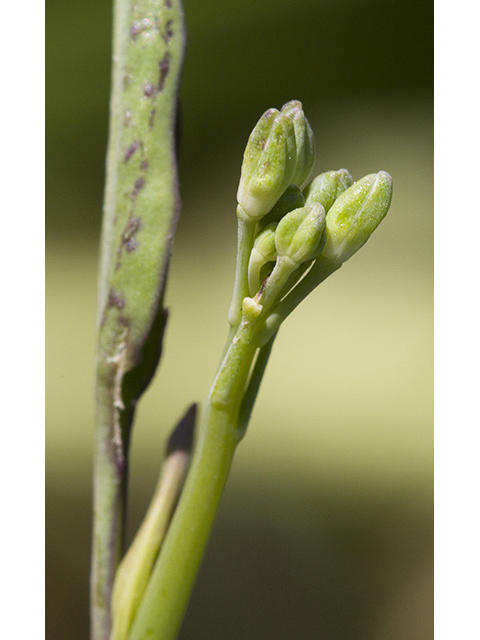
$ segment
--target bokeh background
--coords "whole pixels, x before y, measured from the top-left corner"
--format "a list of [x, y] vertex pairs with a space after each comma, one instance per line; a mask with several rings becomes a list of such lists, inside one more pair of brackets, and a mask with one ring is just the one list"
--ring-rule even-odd
[[[130, 536], [135, 532], [153, 490], [167, 434], [191, 400], [204, 401], [213, 378], [227, 332], [226, 314], [232, 285], [235, 255], [235, 196], [243, 149], [251, 129], [266, 108], [301, 99], [317, 139], [317, 172], [346, 166], [356, 179], [384, 168], [395, 178], [391, 211], [364, 249], [305, 301], [281, 328], [246, 438], [240, 446], [180, 637], [184, 640], [290, 639], [307, 640], [426, 640], [432, 638], [432, 54], [433, 2], [409, 0], [246, 0], [237, 3], [185, 0], [188, 43], [182, 88], [182, 132], [180, 172], [183, 211], [175, 241], [166, 301], [171, 311], [161, 368], [140, 406], [133, 438], [131, 479]], [[88, 583], [90, 544], [96, 282], [107, 134], [110, 69], [111, 6], [109, 2], [49, 0], [47, 14], [47, 638], [77, 640], [88, 638]]]

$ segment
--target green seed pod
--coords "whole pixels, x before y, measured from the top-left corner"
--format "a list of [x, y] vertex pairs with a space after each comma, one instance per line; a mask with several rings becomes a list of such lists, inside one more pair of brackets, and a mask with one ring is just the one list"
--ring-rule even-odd
[[326, 214], [337, 198], [349, 187], [354, 183], [349, 172], [345, 169], [341, 169], [337, 171], [330, 171], [319, 175], [304, 189], [305, 203], [310, 204], [314, 202], [319, 202], [324, 207]]
[[295, 170], [291, 182], [296, 185], [303, 186], [307, 180], [313, 168], [315, 160], [315, 146], [314, 135], [306, 117], [303, 111], [302, 103], [294, 100], [287, 103], [281, 108], [281, 113], [286, 115], [292, 120], [294, 127], [296, 143], [296, 161]]
[[296, 162], [296, 148], [294, 124], [290, 118], [275, 109], [270, 109], [261, 117], [250, 136], [245, 149], [237, 198], [239, 205], [238, 215], [248, 220], [259, 220], [271, 210], [292, 181]]
[[322, 255], [327, 258], [344, 262], [350, 258], [357, 250], [361, 248], [386, 215], [390, 205], [392, 194], [392, 177], [387, 173], [382, 171], [377, 174], [370, 174], [355, 183], [340, 195], [329, 210], [326, 220], [326, 242]]
[[278, 257], [286, 257], [298, 265], [310, 260], [317, 256], [320, 251], [325, 228], [325, 212], [323, 206], [318, 203], [312, 204], [287, 213], [278, 224], [275, 235], [275, 243]]
[[270, 223], [259, 233], [255, 240], [253, 248], [251, 252], [248, 268], [248, 278], [250, 295], [253, 296], [259, 291], [262, 281], [261, 271], [265, 265], [276, 260], [277, 256], [275, 241], [275, 232], [277, 225], [276, 223]]

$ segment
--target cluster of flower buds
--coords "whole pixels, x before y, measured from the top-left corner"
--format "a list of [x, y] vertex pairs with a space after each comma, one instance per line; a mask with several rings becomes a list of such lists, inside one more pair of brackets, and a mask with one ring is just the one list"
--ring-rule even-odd
[[237, 197], [239, 219], [256, 227], [248, 268], [248, 287], [250, 295], [262, 303], [273, 300], [285, 292], [286, 283], [291, 283], [297, 269], [299, 274], [297, 280], [318, 257], [341, 264], [347, 260], [366, 242], [388, 211], [392, 193], [392, 178], [384, 171], [368, 175], [355, 183], [346, 169], [322, 173], [305, 186], [314, 164], [315, 156], [314, 137], [299, 101], [291, 101], [283, 106], [281, 110], [271, 109], [264, 114], [252, 132], [245, 151]]
[[281, 110], [270, 109], [263, 114], [249, 138], [245, 151], [242, 166], [240, 183], [237, 194], [237, 200], [239, 204], [239, 214], [249, 219], [258, 221], [271, 211], [290, 184], [302, 186], [312, 171], [315, 159], [315, 153], [313, 133], [304, 115], [301, 103], [292, 101], [283, 106]]

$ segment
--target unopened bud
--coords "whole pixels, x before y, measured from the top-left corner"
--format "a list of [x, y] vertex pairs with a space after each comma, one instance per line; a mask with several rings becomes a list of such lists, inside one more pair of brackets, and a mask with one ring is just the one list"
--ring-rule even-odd
[[325, 212], [323, 206], [318, 203], [315, 203], [287, 213], [278, 224], [275, 236], [275, 241], [278, 257], [287, 257], [292, 261], [298, 265], [312, 259], [318, 255], [324, 233], [325, 225]]
[[296, 162], [296, 148], [294, 124], [290, 118], [275, 109], [270, 109], [261, 117], [250, 136], [244, 154], [240, 182], [237, 194], [237, 200], [240, 206], [237, 215], [244, 216], [248, 220], [259, 220], [270, 211], [292, 181]]
[[330, 171], [319, 175], [304, 189], [305, 203], [310, 204], [314, 202], [318, 202], [323, 205], [326, 213], [327, 213], [337, 198], [349, 187], [354, 183], [349, 172], [345, 169], [341, 169], [337, 171]]
[[350, 258], [357, 250], [361, 248], [386, 215], [390, 205], [392, 194], [392, 177], [387, 173], [382, 171], [377, 174], [371, 174], [366, 176], [347, 189], [334, 203], [327, 214], [326, 223], [326, 242], [322, 255], [327, 258], [344, 262]]
[[273, 208], [260, 222], [260, 226], [264, 227], [273, 222], [278, 222], [284, 215], [293, 210], [305, 206], [305, 199], [299, 186], [291, 183], [289, 186]]
[[296, 145], [296, 161], [295, 170], [291, 182], [296, 185], [302, 186], [308, 178], [313, 168], [315, 160], [315, 144], [313, 132], [304, 113], [301, 102], [293, 100], [285, 104], [281, 109], [281, 113], [287, 115], [292, 121], [294, 126]]
[[263, 279], [262, 274], [263, 269], [267, 264], [276, 260], [277, 256], [275, 241], [275, 237], [276, 223], [270, 223], [259, 233], [255, 240], [250, 256], [248, 268], [248, 278], [250, 295], [253, 296], [259, 291]]

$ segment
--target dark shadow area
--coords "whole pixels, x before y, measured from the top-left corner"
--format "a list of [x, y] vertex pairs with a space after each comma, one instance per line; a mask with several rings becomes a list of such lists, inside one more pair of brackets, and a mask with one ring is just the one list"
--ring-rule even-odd
[[[228, 3], [204, 2], [200, 7], [188, 0], [184, 3], [188, 30], [188, 42], [181, 93], [182, 113], [182, 138], [180, 172], [183, 191], [188, 193], [213, 158], [226, 151], [241, 158], [246, 138], [261, 113], [270, 106], [279, 106], [293, 98], [302, 100], [306, 108], [321, 100], [336, 97], [424, 92], [433, 87], [433, 2], [365, 1], [357, 2], [280, 2], [245, 7], [243, 13]], [[97, 237], [100, 228], [109, 109], [111, 8], [109, 4], [85, 0], [73, 6], [51, 0], [47, 12], [47, 98], [46, 135], [47, 231], [49, 240], [59, 235], [84, 234]]]

